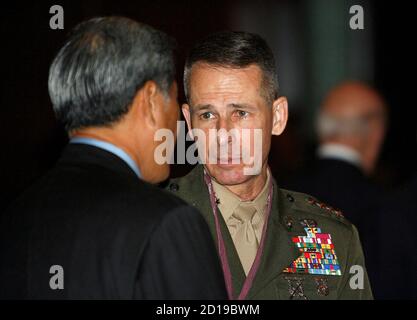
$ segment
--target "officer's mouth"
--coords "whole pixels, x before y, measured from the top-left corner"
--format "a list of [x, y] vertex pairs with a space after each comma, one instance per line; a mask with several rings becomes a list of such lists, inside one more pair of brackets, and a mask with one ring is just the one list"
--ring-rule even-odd
[[242, 164], [242, 159], [240, 158], [217, 158], [216, 166], [217, 166], [221, 168], [228, 168], [240, 165]]

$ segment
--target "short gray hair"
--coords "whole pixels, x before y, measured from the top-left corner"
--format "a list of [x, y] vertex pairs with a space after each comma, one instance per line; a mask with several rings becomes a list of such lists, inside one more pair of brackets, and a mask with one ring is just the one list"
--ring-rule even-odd
[[348, 118], [338, 117], [324, 112], [320, 112], [316, 120], [316, 130], [320, 138], [325, 138], [345, 136], [355, 134], [365, 134], [368, 129], [368, 123], [366, 119], [358, 117], [354, 117]]
[[76, 26], [68, 40], [56, 56], [50, 68], [48, 85], [50, 96], [57, 118], [63, 122], [68, 131], [89, 126], [105, 126], [117, 121], [128, 112], [133, 99], [139, 89], [149, 80], [155, 81], [164, 94], [168, 96], [169, 89], [175, 78], [175, 66], [173, 54], [174, 46], [173, 40], [163, 33], [151, 27], [123, 17], [102, 17], [89, 20]]

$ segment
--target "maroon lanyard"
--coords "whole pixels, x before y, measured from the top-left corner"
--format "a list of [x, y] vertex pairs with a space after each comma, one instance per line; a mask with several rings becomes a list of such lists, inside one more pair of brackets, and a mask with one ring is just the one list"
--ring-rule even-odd
[[[208, 187], [210, 197], [210, 201], [214, 217], [215, 223], [219, 254], [224, 275], [226, 287], [228, 294], [229, 300], [234, 300], [233, 295], [232, 277], [228, 260], [224, 241], [221, 230], [217, 212], [217, 206], [211, 178], [204, 169], [204, 179]], [[241, 301], [245, 299], [252, 285], [259, 267], [264, 248], [267, 226], [271, 210], [272, 196], [273, 190], [272, 177], [270, 177], [269, 190], [267, 201], [267, 210], [260, 243], [254, 262], [246, 278], [241, 291], [237, 299]]]

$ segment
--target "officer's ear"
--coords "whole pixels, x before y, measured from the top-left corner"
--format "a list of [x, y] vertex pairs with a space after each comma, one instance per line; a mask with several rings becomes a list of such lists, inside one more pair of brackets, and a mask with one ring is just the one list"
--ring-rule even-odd
[[188, 104], [183, 104], [182, 107], [182, 112], [186, 121], [189, 133], [190, 133], [191, 138], [194, 138], [192, 134], [191, 118], [191, 114], [190, 107]]
[[272, 111], [273, 115], [272, 134], [275, 135], [281, 135], [284, 130], [286, 126], [288, 118], [288, 102], [286, 97], [280, 97], [273, 102]]

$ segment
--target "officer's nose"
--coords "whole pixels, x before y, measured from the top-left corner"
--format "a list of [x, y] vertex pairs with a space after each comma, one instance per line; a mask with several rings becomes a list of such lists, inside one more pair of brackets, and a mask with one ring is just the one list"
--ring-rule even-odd
[[232, 126], [229, 120], [221, 118], [218, 122], [217, 125], [217, 142], [219, 146], [226, 145], [232, 142], [232, 138], [230, 134], [229, 135], [231, 128], [232, 130]]

